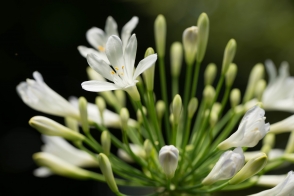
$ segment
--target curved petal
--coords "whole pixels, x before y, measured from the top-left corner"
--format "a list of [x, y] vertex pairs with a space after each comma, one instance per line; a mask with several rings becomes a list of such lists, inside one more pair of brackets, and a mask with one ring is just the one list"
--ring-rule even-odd
[[128, 77], [128, 78], [132, 78], [134, 71], [134, 65], [136, 56], [137, 44], [137, 40], [135, 34], [133, 34], [129, 41], [124, 53], [124, 57], [125, 63], [126, 73]]
[[49, 168], [44, 167], [40, 167], [36, 169], [33, 171], [34, 176], [42, 178], [48, 177], [52, 175], [53, 174]]
[[116, 85], [115, 84], [103, 81], [86, 81], [81, 84], [83, 89], [89, 91], [96, 92], [100, 92], [113, 90], [122, 89]]
[[149, 56], [140, 61], [136, 69], [134, 74], [133, 79], [134, 80], [143, 72], [149, 68], [154, 64], [157, 59], [157, 54], [153, 54]]
[[131, 33], [137, 25], [139, 20], [138, 17], [134, 16], [130, 21], [123, 26], [121, 34], [122, 41], [123, 45], [123, 49], [125, 49], [127, 45], [129, 39], [131, 35]]
[[265, 67], [269, 75], [269, 85], [275, 80], [277, 76], [277, 72], [274, 64], [272, 60], [268, 59], [265, 61]]
[[98, 51], [93, 49], [94, 48], [90, 48], [83, 46], [78, 46], [77, 48], [80, 53], [83, 57], [87, 57], [87, 54], [93, 53], [98, 56], [99, 55], [100, 55]]
[[97, 72], [107, 79], [111, 81], [113, 81], [113, 76], [111, 74], [113, 71], [109, 65], [101, 59], [99, 59], [99, 57], [94, 54], [88, 54], [87, 57], [87, 61], [90, 66]]
[[86, 38], [89, 43], [93, 48], [98, 49], [99, 45], [100, 46], [104, 47], [106, 42], [106, 39], [104, 31], [99, 28], [95, 27], [93, 27], [87, 31], [86, 34]]
[[124, 64], [123, 56], [122, 43], [119, 37], [114, 35], [114, 36], [109, 37], [109, 38], [106, 44], [106, 54], [111, 65], [118, 71], [118, 69], [122, 69], [122, 67]]
[[109, 16], [106, 21], [105, 30], [105, 31], [107, 38], [112, 35], [118, 35], [117, 28], [117, 24], [114, 19], [110, 16]]

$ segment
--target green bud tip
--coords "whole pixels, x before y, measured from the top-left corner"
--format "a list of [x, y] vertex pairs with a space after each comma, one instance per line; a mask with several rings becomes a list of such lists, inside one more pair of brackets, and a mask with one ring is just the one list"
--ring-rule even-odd
[[165, 55], [165, 51], [166, 33], [166, 21], [164, 16], [162, 15], [158, 15], [155, 21], [154, 26], [155, 39], [157, 52], [159, 57], [164, 57]]
[[194, 97], [189, 101], [188, 108], [188, 117], [191, 118], [192, 118], [194, 114], [197, 109], [198, 105], [198, 99], [195, 97]]
[[222, 72], [224, 75], [227, 71], [235, 56], [236, 51], [237, 47], [236, 41], [233, 39], [231, 39], [226, 46], [224, 53], [224, 55], [222, 67]]
[[198, 29], [198, 33], [197, 50], [197, 54], [196, 58], [198, 62], [202, 62], [202, 61], [204, 57], [207, 45], [208, 38], [209, 34], [209, 21], [208, 17], [206, 13], [203, 13], [199, 16], [197, 24]]
[[232, 63], [230, 64], [225, 76], [226, 76], [226, 86], [231, 86], [233, 83], [237, 74], [237, 69], [238, 69], [236, 64]]
[[204, 75], [205, 85], [212, 85], [215, 79], [217, 71], [217, 68], [215, 64], [213, 63], [211, 63], [206, 67]]
[[183, 33], [182, 40], [183, 38], [183, 45], [185, 53], [185, 59], [187, 63], [188, 67], [189, 66], [193, 65], [196, 55], [197, 49], [197, 45], [198, 31], [198, 27], [194, 26], [187, 28]]
[[179, 76], [181, 72], [182, 64], [183, 52], [183, 48], [181, 43], [179, 42], [174, 42], [171, 47], [170, 52], [171, 69], [171, 73], [172, 77], [176, 77], [175, 78], [179, 77]]
[[182, 101], [181, 96], [177, 94], [174, 98], [173, 101], [172, 105], [173, 109], [174, 123], [178, 123], [179, 121], [182, 109]]

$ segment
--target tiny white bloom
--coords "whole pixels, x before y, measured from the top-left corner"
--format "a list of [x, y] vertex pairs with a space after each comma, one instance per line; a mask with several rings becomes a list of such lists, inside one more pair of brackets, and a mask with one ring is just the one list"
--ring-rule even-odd
[[262, 97], [262, 101], [265, 109], [268, 110], [278, 110], [285, 111], [294, 112], [294, 77], [290, 77], [289, 74], [289, 66], [287, 62], [282, 62], [282, 63], [279, 69], [279, 75], [277, 76], [276, 70], [275, 66], [271, 60], [267, 60], [265, 63], [266, 68], [269, 75], [269, 83], [264, 92]]
[[[45, 152], [53, 155], [59, 158], [72, 165], [74, 165], [80, 167], [98, 167], [98, 162], [91, 156], [87, 153], [76, 148], [70, 144], [64, 139], [60, 137], [52, 136], [48, 136], [42, 135], [42, 139], [45, 144], [42, 147], [42, 152]], [[53, 174], [48, 168], [44, 167], [41, 167], [34, 170], [34, 175], [38, 177], [47, 177]]]
[[103, 81], [88, 81], [82, 83], [82, 88], [89, 91], [95, 92], [99, 92], [113, 90], [122, 89], [127, 91], [133, 87], [134, 87], [137, 81], [136, 78], [143, 72], [149, 68], [154, 64], [157, 59], [157, 55], [155, 54], [149, 56], [140, 61], [136, 69], [134, 69], [134, 65], [135, 61], [137, 46], [137, 40], [135, 35], [133, 34], [129, 40], [128, 44], [124, 52], [122, 42], [119, 37], [115, 36], [111, 36], [108, 40], [106, 44], [106, 54], [109, 61], [110, 65], [102, 59], [94, 54], [88, 54], [87, 59], [88, 62], [91, 67], [105, 78], [114, 83]]
[[[87, 57], [87, 53], [88, 54], [92, 53], [98, 56], [105, 61], [108, 62], [107, 58], [105, 54], [105, 49], [106, 43], [109, 37], [113, 35], [114, 35], [118, 36], [117, 25], [117, 24], [114, 19], [110, 16], [109, 16], [106, 21], [106, 26], [104, 32], [101, 28], [93, 27], [87, 31], [86, 36], [87, 40], [89, 43], [93, 48], [89, 48], [84, 46], [79, 46], [78, 49], [81, 55], [85, 57]], [[127, 23], [126, 23], [122, 29], [121, 36], [122, 41], [123, 45], [123, 50], [125, 49], [128, 41], [134, 28], [137, 26], [139, 18], [135, 16]]]
[[171, 145], [167, 145], [163, 147], [162, 147], [160, 151], [159, 152], [159, 162], [164, 172], [168, 178], [172, 178], [178, 165], [179, 152], [177, 148], [175, 146]]
[[268, 132], [270, 128], [269, 122], [265, 124], [265, 111], [259, 107], [255, 106], [246, 112], [246, 113], [241, 121], [237, 131], [224, 141], [218, 145], [218, 149], [224, 150], [228, 149], [232, 147], [254, 147]]
[[[129, 144], [132, 151], [136, 156], [143, 158], [147, 157], [146, 156], [145, 149], [144, 151], [143, 147], [136, 144], [131, 144], [131, 143]], [[118, 152], [117, 153], [119, 158], [120, 158], [126, 162], [130, 163], [134, 163], [134, 161], [132, 157], [125, 151], [122, 149], [118, 149]]]
[[239, 147], [231, 151], [232, 150], [226, 152], [222, 154], [220, 158], [211, 171], [208, 175], [202, 182], [203, 184], [208, 185], [209, 185], [221, 180], [226, 180], [231, 178], [243, 167], [245, 162], [245, 158], [241, 147]]
[[53, 115], [65, 117], [65, 116], [69, 116], [75, 118], [79, 118], [79, 113], [78, 109], [72, 106], [69, 102], [54, 91], [45, 83], [42, 76], [39, 72], [35, 71], [33, 74], [34, 80], [29, 79], [25, 82], [21, 82], [16, 88], [18, 93], [25, 104], [34, 109], [41, 112], [47, 113]]
[[292, 171], [290, 171], [285, 179], [276, 186], [274, 188], [251, 195], [252, 196], [294, 196], [294, 191], [293, 193], [294, 187], [294, 172]]

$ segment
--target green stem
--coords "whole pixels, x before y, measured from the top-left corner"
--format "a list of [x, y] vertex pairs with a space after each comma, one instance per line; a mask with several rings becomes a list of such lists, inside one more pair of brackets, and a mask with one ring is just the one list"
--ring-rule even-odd
[[192, 70], [193, 66], [191, 65], [187, 65], [186, 77], [184, 89], [184, 107], [185, 115], [187, 115], [186, 112], [187, 114], [187, 109], [188, 101], [190, 97], [190, 94], [189, 93], [191, 89], [191, 82]]
[[178, 124], [174, 124], [173, 126], [172, 135], [172, 139], [171, 144], [174, 144], [172, 145], [177, 146], [177, 133], [178, 129], [177, 131], [178, 127]]
[[172, 80], [172, 97], [173, 97], [177, 94], [179, 93], [179, 86], [178, 77], [173, 77]]
[[226, 86], [225, 93], [222, 100], [221, 105], [221, 109], [219, 113], [219, 116], [220, 118], [225, 107], [229, 97], [231, 90], [231, 84], [230, 86]]

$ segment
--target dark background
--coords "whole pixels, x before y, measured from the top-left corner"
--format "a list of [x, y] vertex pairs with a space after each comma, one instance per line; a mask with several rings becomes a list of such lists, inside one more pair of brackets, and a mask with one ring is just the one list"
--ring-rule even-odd
[[[294, 1], [288, 0], [278, 2], [274, 0], [223, 1], [209, 0], [138, 0], [120, 1], [116, 0], [76, 1], [62, 1], [46, 0], [42, 1], [7, 1], [1, 3], [0, 20], [0, 67], [1, 113], [0, 144], [0, 195], [30, 195], [34, 193], [42, 195], [83, 195], [109, 195], [108, 186], [92, 181], [78, 181], [55, 176], [44, 179], [35, 178], [31, 172], [37, 167], [31, 159], [33, 153], [40, 151], [41, 142], [39, 133], [29, 127], [27, 122], [32, 116], [42, 114], [27, 107], [18, 96], [15, 89], [16, 85], [27, 78], [32, 78], [33, 71], [38, 70], [43, 76], [47, 84], [62, 96], [66, 98], [72, 95], [79, 96], [85, 96], [90, 102], [94, 101], [96, 94], [84, 91], [79, 84], [87, 80], [86, 69], [87, 63], [77, 50], [78, 45], [89, 46], [85, 37], [85, 32], [94, 25], [104, 30], [106, 17], [110, 15], [117, 21], [119, 33], [123, 25], [135, 15], [139, 17], [139, 23], [134, 32], [137, 36], [138, 42], [137, 62], [142, 58], [147, 47], [154, 47], [153, 22], [158, 14], [164, 14], [167, 19], [167, 73], [169, 73], [169, 47], [173, 41], [181, 41], [182, 33], [185, 28], [197, 24], [197, 18], [202, 12], [206, 12], [211, 20], [210, 37], [206, 54], [203, 65], [213, 62], [217, 64], [220, 69], [224, 47], [230, 38], [235, 38], [238, 45], [237, 54], [235, 60], [239, 70], [235, 86], [244, 91], [250, 71], [254, 64], [271, 57], [278, 66], [283, 59], [289, 61], [291, 73], [294, 73]], [[267, 117], [270, 122], [280, 120], [289, 115], [289, 113], [269, 113]], [[277, 146], [282, 148], [286, 142], [282, 136]], [[184, 78], [182, 74], [180, 87], [184, 85]], [[49, 116], [55, 120], [62, 122], [61, 118]], [[160, 89], [156, 88], [157, 95], [160, 99]], [[197, 94], [200, 98], [202, 93], [200, 90]], [[203, 73], [204, 65], [200, 71]]]

